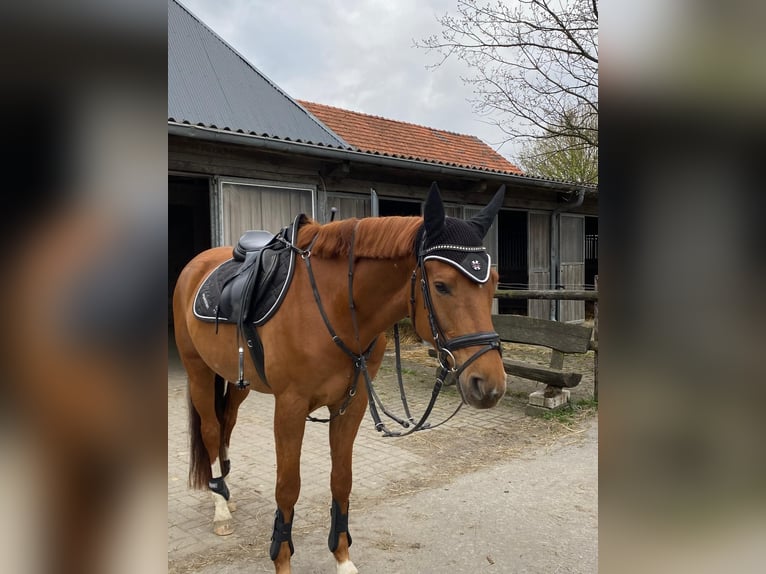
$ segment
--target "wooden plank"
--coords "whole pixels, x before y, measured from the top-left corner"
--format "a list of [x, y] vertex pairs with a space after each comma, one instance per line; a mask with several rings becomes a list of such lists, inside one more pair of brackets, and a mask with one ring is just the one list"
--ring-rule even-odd
[[528, 267], [530, 271], [550, 271], [550, 215], [547, 213], [529, 213], [528, 218], [528, 234], [529, 256]]
[[[565, 286], [566, 291], [572, 290], [574, 291], [583, 292], [584, 274], [584, 263], [561, 263], [560, 268], [560, 283]], [[558, 320], [562, 322], [581, 321], [585, 319], [585, 302], [579, 296], [577, 300], [569, 299], [560, 301], [559, 306]]]
[[555, 300], [567, 300], [598, 301], [598, 292], [589, 290], [561, 290], [539, 289], [530, 289], [528, 290], [497, 290], [493, 296], [497, 298], [514, 299], [532, 299]]
[[[503, 359], [504, 368], [506, 373], [524, 378], [546, 383], [552, 386], [570, 388], [578, 385], [582, 377], [582, 374], [562, 370], [508, 359]], [[428, 349], [429, 356], [433, 357], [437, 356], [434, 349]]]
[[582, 377], [582, 374], [564, 371], [543, 366], [526, 363], [507, 359], [503, 359], [504, 368], [506, 373], [517, 376], [545, 383], [552, 386], [570, 388], [578, 385]]
[[[510, 292], [521, 295], [526, 294], [523, 298], [528, 298], [528, 316], [534, 318], [545, 319], [550, 320], [551, 301], [538, 298], [531, 299], [528, 295], [542, 291], [550, 291], [550, 273], [547, 271], [536, 271], [530, 270], [529, 277], [528, 291], [519, 290]], [[506, 290], [501, 292], [508, 293]]]
[[[536, 213], [530, 212], [528, 216], [528, 289], [550, 289], [550, 213]], [[529, 300], [527, 305], [528, 311], [528, 316], [537, 318], [550, 319], [551, 302], [544, 300]]]
[[579, 325], [575, 325], [515, 315], [493, 315], [492, 318], [495, 331], [499, 334], [502, 341], [545, 346], [566, 353], [582, 353], [587, 352], [591, 338], [592, 328]]
[[550, 367], [559, 370], [563, 370], [564, 355], [562, 352], [555, 349], [551, 350], [551, 356]]

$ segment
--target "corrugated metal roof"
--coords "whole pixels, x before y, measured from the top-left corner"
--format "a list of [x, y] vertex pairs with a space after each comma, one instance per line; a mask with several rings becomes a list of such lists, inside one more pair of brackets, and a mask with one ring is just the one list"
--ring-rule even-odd
[[294, 141], [307, 142], [326, 146], [347, 148], [346, 143], [314, 118], [183, 6], [174, 0], [168, 0], [168, 119], [172, 121]]

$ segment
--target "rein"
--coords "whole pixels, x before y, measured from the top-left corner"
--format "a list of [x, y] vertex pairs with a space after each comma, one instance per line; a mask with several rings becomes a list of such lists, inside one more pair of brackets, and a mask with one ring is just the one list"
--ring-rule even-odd
[[358, 326], [356, 315], [356, 309], [353, 298], [353, 265], [354, 261], [353, 250], [355, 236], [359, 221], [352, 230], [351, 245], [349, 251], [349, 268], [348, 277], [349, 303], [356, 340], [360, 348], [360, 353], [356, 353], [349, 348], [337, 334], [331, 324], [323, 306], [311, 265], [311, 248], [319, 235], [315, 235], [307, 249], [303, 251], [293, 246], [300, 254], [301, 258], [305, 261], [312, 291], [322, 318], [334, 343], [347, 355], [351, 358], [354, 366], [354, 376], [343, 403], [336, 413], [331, 413], [328, 419], [307, 416], [307, 420], [311, 422], [320, 422], [327, 423], [336, 417], [344, 414], [350, 402], [356, 394], [360, 373], [363, 373], [368, 385], [370, 380], [366, 363], [377, 341], [377, 336], [365, 351], [361, 351]]
[[[360, 352], [354, 352], [337, 334], [332, 326], [322, 303], [311, 264], [311, 249], [317, 238], [317, 234], [306, 249], [301, 249], [285, 240], [281, 239], [299, 254], [306, 264], [309, 280], [318, 309], [332, 340], [353, 361], [354, 375], [341, 407], [327, 418], [306, 417], [308, 421], [326, 423], [338, 416], [342, 416], [356, 393], [360, 374], [364, 376], [369, 398], [368, 406], [377, 431], [382, 432], [384, 436], [405, 436], [419, 430], [437, 428], [456, 415], [466, 401], [458, 381], [456, 385], [462, 399], [453, 413], [438, 424], [432, 425], [427, 421], [448, 375], [453, 374], [456, 380], [467, 367], [487, 352], [494, 350], [502, 353], [499, 335], [494, 332], [478, 332], [449, 339], [444, 335], [434, 311], [425, 266], [425, 231], [421, 240], [417, 260], [417, 265], [411, 276], [410, 306], [413, 325], [415, 324], [415, 286], [418, 268], [421, 273], [421, 287], [440, 366], [428, 405], [418, 421], [410, 413], [402, 378], [400, 342], [398, 324], [394, 324], [397, 381], [406, 419], [399, 417], [386, 409], [375, 390], [367, 368], [367, 361], [377, 341], [377, 336], [366, 349], [362, 351], [353, 292], [354, 250], [355, 237], [360, 221], [357, 222], [352, 231], [348, 262], [348, 280], [349, 304], [354, 334]], [[483, 347], [457, 368], [453, 350], [479, 345]], [[378, 408], [387, 416], [409, 431], [403, 432], [389, 430], [381, 419]]]

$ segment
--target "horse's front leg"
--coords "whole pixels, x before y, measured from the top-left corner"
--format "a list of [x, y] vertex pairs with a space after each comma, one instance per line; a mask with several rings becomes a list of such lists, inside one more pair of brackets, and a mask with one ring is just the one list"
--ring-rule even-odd
[[[332, 494], [331, 513], [331, 524], [328, 545], [337, 562], [337, 574], [357, 574], [358, 570], [349, 557], [349, 547], [353, 541], [349, 533], [348, 520], [349, 500], [352, 483], [352, 451], [357, 432], [367, 406], [366, 391], [361, 380], [357, 393], [348, 406], [344, 414], [333, 418], [330, 423], [330, 439], [332, 466], [331, 475], [331, 490]], [[337, 406], [331, 412], [336, 412]]]
[[290, 559], [294, 551], [291, 533], [294, 507], [298, 499], [301, 481], [300, 474], [300, 457], [306, 419], [309, 412], [308, 403], [293, 396], [282, 396], [275, 399], [274, 430], [277, 465], [277, 473], [275, 495], [277, 506], [269, 555], [274, 562], [276, 574], [291, 574]]

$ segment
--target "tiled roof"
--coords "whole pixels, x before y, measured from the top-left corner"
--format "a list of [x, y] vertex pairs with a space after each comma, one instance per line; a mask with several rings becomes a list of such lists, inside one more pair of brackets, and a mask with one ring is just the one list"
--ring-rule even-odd
[[300, 104], [349, 144], [365, 152], [401, 158], [425, 161], [460, 167], [517, 174], [522, 174], [520, 169], [508, 161], [475, 136], [465, 135], [346, 110], [322, 104], [298, 100]]

